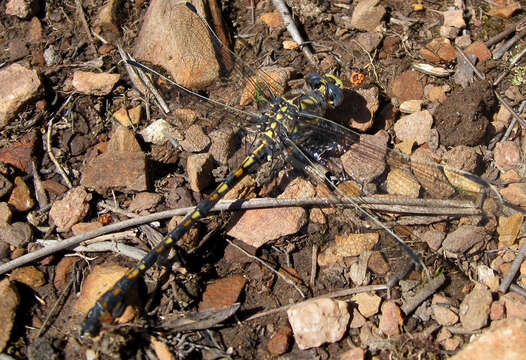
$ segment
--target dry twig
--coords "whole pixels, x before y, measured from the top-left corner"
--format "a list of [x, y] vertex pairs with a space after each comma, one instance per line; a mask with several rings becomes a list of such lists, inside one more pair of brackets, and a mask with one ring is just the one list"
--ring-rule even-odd
[[283, 20], [288, 32], [289, 32], [293, 39], [300, 47], [310, 63], [315, 67], [319, 66], [318, 65], [312, 53], [309, 48], [305, 46], [304, 41], [294, 22], [290, 13], [287, 6], [283, 0], [272, 0], [273, 4], [278, 11]]

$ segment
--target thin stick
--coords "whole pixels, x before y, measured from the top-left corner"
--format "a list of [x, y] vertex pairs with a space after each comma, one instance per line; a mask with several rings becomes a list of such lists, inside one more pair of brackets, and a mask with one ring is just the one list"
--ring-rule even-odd
[[466, 55], [461, 48], [455, 45], [455, 47], [457, 51], [461, 56], [464, 60], [466, 62], [470, 65], [472, 69], [475, 73], [480, 79], [485, 79], [485, 77], [474, 65], [471, 61]]
[[68, 294], [71, 287], [72, 286], [75, 279], [75, 276], [71, 276], [71, 278], [66, 287], [62, 290], [61, 294], [47, 315], [44, 321], [40, 327], [37, 333], [36, 338], [39, 338], [47, 327], [47, 325], [51, 318], [55, 312], [55, 311], [62, 302], [67, 294]]
[[133, 259], [139, 261], [145, 256], [147, 255], [147, 252], [138, 248], [120, 243], [118, 243], [111, 241], [105, 241], [91, 244], [83, 246], [76, 246], [73, 250], [77, 252], [102, 252], [111, 251], [117, 254], [125, 256]]
[[[482, 215], [481, 210], [466, 208], [473, 205], [469, 202], [450, 200], [404, 199], [385, 199], [369, 197], [345, 198], [332, 197], [327, 198], [287, 199], [276, 199], [270, 198], [242, 200], [222, 200], [209, 211], [237, 210], [270, 207], [310, 206], [329, 207], [335, 204], [349, 205], [350, 201], [361, 205], [365, 208], [378, 209], [382, 207], [377, 204], [383, 203], [385, 211], [394, 212], [392, 207], [398, 200], [408, 204], [428, 204], [428, 213], [433, 213], [437, 204], [450, 204], [450, 215]], [[64, 240], [57, 244], [24, 255], [4, 264], [0, 265], [0, 275], [18, 267], [60, 251], [72, 248], [85, 241], [95, 237], [132, 227], [185, 214], [194, 209], [194, 207], [174, 209], [143, 216], [108, 225]], [[367, 205], [367, 202], [377, 203], [372, 205]]]
[[493, 59], [499, 59], [519, 40], [526, 35], [526, 28], [518, 32], [511, 38], [507, 41], [500, 47], [493, 52]]
[[273, 4], [278, 11], [286, 25], [287, 30], [290, 34], [295, 42], [298, 44], [309, 61], [317, 69], [318, 65], [314, 57], [309, 48], [305, 46], [304, 41], [295, 24], [289, 11], [287, 6], [283, 0], [272, 0]]
[[506, 293], [516, 274], [519, 270], [522, 263], [526, 255], [526, 241], [524, 241], [518, 252], [515, 257], [508, 271], [500, 284], [499, 291], [503, 293]]
[[71, 189], [73, 186], [64, 170], [54, 155], [52, 149], [51, 145], [51, 141], [53, 125], [54, 117], [52, 117], [49, 121], [48, 126], [48, 130], [46, 135], [47, 143], [47, 151], [48, 155], [55, 166], [57, 170], [62, 177], [69, 189]]
[[41, 210], [49, 205], [49, 200], [37, 170], [35, 160], [33, 157], [31, 160], [31, 173], [33, 177], [33, 181], [34, 185], [36, 198], [39, 205], [39, 209]]
[[444, 283], [446, 279], [444, 274], [440, 274], [440, 275], [434, 278], [430, 281], [412, 297], [410, 298], [408, 302], [404, 304], [401, 308], [404, 314], [408, 315], [413, 311], [424, 301], [430, 296], [436, 292]]
[[524, 130], [526, 130], [526, 120], [525, 120], [518, 115], [508, 103], [505, 99], [500, 96], [496, 91], [495, 94], [498, 99], [506, 108], [511, 114], [513, 118], [514, 119], [519, 122]]
[[317, 263], [318, 247], [317, 243], [312, 245], [311, 264], [311, 272], [310, 281], [309, 283], [311, 288], [314, 288], [317, 271]]
[[[357, 287], [350, 289], [346, 289], [314, 297], [305, 301], [308, 301], [325, 298], [332, 298], [343, 297], [359, 293], [366, 292], [386, 290], [388, 286], [384, 285], [370, 285], [368, 286]], [[244, 320], [244, 321], [248, 321], [253, 320], [280, 312], [285, 311], [298, 303], [286, 305], [274, 309], [258, 313]]]
[[83, 7], [82, 8], [81, 0], [76, 0], [76, 4], [78, 13], [79, 16], [83, 27], [89, 40], [91, 47], [95, 54], [97, 54], [97, 49], [94, 43], [89, 26], [89, 25], [86, 19]]
[[526, 22], [526, 18], [521, 19], [521, 20], [514, 24], [507, 26], [503, 31], [486, 41], [485, 44], [488, 48], [500, 41], [509, 35], [514, 32], [525, 22]]
[[294, 287], [302, 297], [302, 298], [306, 298], [304, 294], [295, 283], [295, 282], [290, 279], [286, 277], [280, 272], [276, 270], [269, 265], [267, 263], [260, 259], [256, 256], [252, 255], [228, 239], [225, 239], [230, 245], [234, 247], [240, 251], [245, 255], [250, 258], [258, 262], [268, 269], [270, 271], [282, 279], [288, 284]]
[[117, 47], [126, 69], [130, 77], [130, 79], [136, 88], [143, 93], [149, 92], [156, 100], [162, 111], [166, 114], [170, 113], [170, 109], [168, 105], [162, 96], [152, 83], [149, 77], [139, 68], [133, 66], [128, 63], [129, 60], [134, 60], [128, 53], [124, 51], [120, 44], [118, 44]]

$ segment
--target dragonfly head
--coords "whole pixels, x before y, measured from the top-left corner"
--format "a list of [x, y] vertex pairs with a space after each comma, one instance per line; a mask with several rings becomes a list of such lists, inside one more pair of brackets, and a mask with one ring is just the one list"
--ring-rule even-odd
[[343, 95], [342, 91], [343, 85], [342, 81], [334, 75], [328, 73], [323, 75], [320, 75], [316, 73], [312, 73], [306, 76], [306, 80], [308, 84], [311, 88], [319, 91], [323, 96], [326, 100], [328, 105], [331, 107], [337, 107], [342, 103], [343, 99]]

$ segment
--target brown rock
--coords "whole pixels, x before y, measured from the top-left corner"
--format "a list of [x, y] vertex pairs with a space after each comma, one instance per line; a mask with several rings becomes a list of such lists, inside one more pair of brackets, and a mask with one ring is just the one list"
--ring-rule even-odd
[[10, 0], [6, 3], [5, 8], [6, 14], [16, 16], [22, 19], [25, 19], [39, 11], [39, 2], [34, 0]]
[[434, 304], [436, 305], [432, 305], [433, 317], [437, 323], [443, 326], [451, 326], [458, 322], [459, 318], [458, 315], [447, 307], [439, 304]]
[[379, 329], [384, 335], [389, 336], [395, 336], [400, 334], [400, 330], [399, 326], [403, 326], [403, 320], [400, 309], [394, 301], [390, 300], [383, 303], [382, 308], [382, 312], [379, 323]]
[[483, 62], [491, 58], [491, 53], [489, 49], [487, 47], [484, 42], [480, 41], [476, 41], [471, 44], [464, 50], [465, 54], [473, 54], [478, 57], [479, 62]]
[[0, 202], [0, 227], [6, 226], [10, 223], [12, 215], [12, 213], [7, 203], [5, 202]]
[[437, 230], [429, 230], [424, 233], [421, 237], [423, 241], [425, 241], [432, 250], [437, 251], [440, 247], [445, 237], [446, 236], [444, 232]]
[[61, 195], [67, 191], [68, 191], [68, 188], [60, 183], [54, 180], [46, 180], [42, 182], [44, 187], [46, 191], [50, 192], [56, 195]]
[[386, 167], [385, 158], [387, 151], [387, 146], [388, 136], [383, 131], [373, 135], [360, 135], [360, 141], [352, 145], [349, 151], [341, 156], [342, 164], [346, 172], [355, 180], [360, 183], [369, 183], [384, 172]]
[[113, 116], [122, 126], [127, 127], [131, 127], [132, 125], [136, 125], [140, 123], [141, 117], [142, 108], [139, 104], [138, 106], [128, 109], [124, 107], [121, 108], [114, 113], [113, 112]]
[[338, 359], [341, 360], [364, 360], [365, 358], [365, 351], [359, 347], [355, 347], [355, 348], [348, 350], [341, 354], [340, 355]]
[[431, 62], [438, 65], [443, 61], [450, 62], [456, 58], [456, 50], [449, 40], [450, 39], [439, 38], [435, 38], [428, 43], [424, 48], [420, 49], [419, 53], [422, 57]]
[[267, 349], [272, 355], [277, 356], [284, 354], [288, 349], [290, 345], [292, 338], [292, 329], [288, 326], [284, 326], [277, 331], [272, 337], [267, 344]]
[[264, 23], [270, 28], [275, 28], [283, 25], [282, 19], [278, 11], [276, 10], [277, 11], [269, 12], [265, 13], [260, 16], [260, 20]]
[[466, 26], [465, 22], [463, 18], [463, 10], [459, 9], [452, 9], [454, 10], [449, 10], [442, 12], [444, 19], [443, 25], [446, 26], [455, 27], [460, 29]]
[[431, 151], [427, 148], [421, 147], [416, 149], [411, 156], [411, 169], [415, 177], [425, 190], [434, 197], [446, 199], [455, 193], [455, 189], [450, 185], [446, 177], [440, 168], [433, 165], [434, 161]]
[[447, 97], [446, 93], [448, 87], [443, 86], [439, 86], [427, 85], [424, 92], [428, 95], [427, 96], [431, 102], [436, 101], [440, 102], [441, 104]]
[[152, 209], [162, 200], [162, 196], [158, 194], [146, 192], [142, 192], [135, 195], [135, 196], [128, 206], [128, 210], [134, 212], [139, 212]]
[[[193, 89], [200, 89], [205, 87], [218, 77], [220, 68], [212, 43], [203, 39], [197, 42], [192, 40], [196, 33], [209, 33], [199, 16], [186, 7], [184, 3], [178, 4], [171, 1], [153, 0], [150, 4], [140, 31], [134, 53], [136, 58], [150, 62], [166, 69], [175, 81], [183, 86]], [[208, 13], [201, 10], [201, 14]]]
[[121, 191], [145, 191], [148, 187], [148, 180], [146, 174], [146, 158], [143, 152], [119, 151], [107, 151], [89, 161], [82, 172], [81, 184], [100, 193], [104, 193], [110, 189]]
[[395, 123], [394, 128], [397, 137], [403, 141], [409, 141], [414, 140], [418, 145], [422, 145], [423, 143], [427, 142], [433, 122], [433, 116], [426, 110], [407, 115], [402, 117]]
[[[383, 37], [381, 33], [374, 31], [369, 31], [371, 32], [357, 33], [355, 39], [361, 46], [361, 48], [370, 53], [374, 51], [378, 46], [382, 40]], [[354, 51], [354, 48], [350, 51]]]
[[357, 304], [359, 312], [366, 318], [370, 317], [378, 313], [381, 300], [379, 296], [372, 294], [364, 293], [360, 293], [353, 296], [352, 300]]
[[210, 138], [205, 134], [200, 126], [196, 124], [194, 124], [187, 129], [185, 133], [185, 137], [183, 141], [180, 142], [181, 147], [186, 151], [191, 152], [200, 152], [205, 150], [210, 144]]
[[234, 304], [237, 300], [246, 283], [246, 279], [240, 275], [235, 275], [216, 280], [208, 284], [204, 293], [203, 294], [203, 299], [198, 306], [200, 311], [208, 309], [217, 308]]
[[508, 19], [515, 11], [521, 9], [521, 5], [519, 1], [515, 1], [513, 2], [509, 2], [497, 3], [489, 9], [488, 14], [491, 16], [496, 16]]
[[43, 31], [42, 25], [38, 17], [32, 17], [31, 21], [29, 23], [29, 27], [27, 36], [27, 40], [30, 42], [36, 43], [40, 41], [42, 39], [42, 35]]
[[[37, 139], [36, 132], [32, 131], [27, 134], [23, 136], [20, 140], [14, 143], [9, 146], [0, 149], [0, 161], [10, 164], [14, 166], [27, 174], [29, 172], [32, 153]], [[0, 93], [2, 91], [0, 88]]]
[[[305, 209], [301, 207], [290, 207], [286, 208], [262, 209], [257, 209], [245, 211], [239, 219], [228, 232], [228, 235], [232, 236], [244, 242], [249, 245], [257, 248], [270, 241], [288, 235], [296, 233], [306, 223], [307, 217]], [[298, 178], [292, 181], [278, 198], [296, 198], [313, 197], [315, 193], [314, 187], [304, 179]]]
[[220, 129], [222, 130], [217, 130], [210, 133], [209, 136], [212, 142], [210, 147], [209, 152], [213, 157], [215, 161], [222, 165], [227, 163], [232, 154], [237, 142], [239, 141], [234, 131], [230, 129]]
[[71, 272], [74, 266], [80, 259], [78, 257], [64, 256], [58, 263], [55, 270], [54, 283], [54, 287], [58, 290], [62, 288], [66, 283], [66, 279], [67, 275]]
[[35, 288], [39, 287], [45, 284], [44, 274], [35, 267], [31, 265], [13, 270], [10, 276], [10, 281], [17, 281], [26, 285], [30, 287]]
[[13, 186], [12, 184], [7, 178], [0, 174], [0, 198], [2, 198], [2, 197], [10, 192]]
[[505, 304], [504, 302], [499, 300], [500, 301], [496, 301], [492, 302], [490, 309], [490, 317], [491, 321], [501, 320], [505, 318]]
[[420, 79], [422, 75], [420, 73], [410, 70], [412, 71], [407, 71], [399, 75], [393, 82], [391, 87], [391, 91], [394, 97], [396, 97], [400, 103], [409, 100], [418, 100], [423, 99], [423, 94], [424, 86]]
[[100, 222], [96, 221], [92, 222], [82, 223], [77, 223], [72, 226], [71, 229], [74, 235], [79, 235], [83, 233], [95, 230], [103, 226]]
[[[372, 127], [375, 115], [379, 107], [379, 91], [377, 87], [373, 87], [366, 89], [356, 89], [350, 96], [346, 96], [344, 102], [343, 106], [338, 107], [337, 111], [348, 113], [349, 119], [346, 123], [349, 127], [362, 131], [367, 131]], [[350, 100], [354, 106], [351, 106], [349, 110], [345, 104], [347, 100]], [[365, 106], [355, 106], [361, 103], [365, 100]], [[361, 101], [355, 101], [354, 96], [359, 97]]]
[[9, 244], [14, 247], [18, 248], [22, 248], [26, 246], [30, 242], [32, 235], [32, 228], [28, 223], [24, 222], [16, 222], [12, 224], [0, 227], [0, 240]]
[[88, 95], [104, 96], [109, 94], [117, 82], [120, 78], [120, 74], [100, 73], [89, 72], [81, 71], [76, 71], [73, 73], [72, 86], [79, 92]]
[[442, 245], [445, 250], [455, 254], [461, 254], [465, 252], [474, 246], [478, 243], [487, 240], [488, 236], [484, 228], [471, 225], [461, 225], [454, 231], [448, 234]]
[[110, 140], [107, 145], [106, 152], [143, 152], [134, 134], [130, 130], [126, 128], [121, 126], [117, 126], [112, 132]]
[[16, 314], [16, 311], [20, 302], [20, 296], [14, 284], [8, 279], [4, 279], [0, 281], [0, 307], [3, 311], [0, 311], [0, 352], [3, 352], [9, 340]]
[[155, 352], [155, 354], [159, 360], [177, 360], [177, 356], [174, 355], [167, 344], [161, 341], [157, 340], [154, 336], [150, 336], [150, 340], [153, 348]]
[[464, 328], [468, 330], [477, 330], [483, 327], [487, 324], [490, 306], [492, 301], [491, 292], [483, 285], [477, 283], [471, 292], [465, 297], [460, 306], [459, 309], [460, 320]]
[[13, 206], [16, 210], [22, 212], [30, 210], [34, 205], [34, 201], [31, 196], [30, 190], [21, 177], [16, 177], [14, 183], [15, 181], [15, 186], [8, 201], [9, 205]]
[[[256, 75], [252, 76], [246, 84], [239, 101], [240, 106], [248, 106], [257, 96], [257, 92], [260, 92], [267, 87], [261, 80], [263, 80], [272, 85], [272, 91], [274, 96], [280, 96], [284, 94], [287, 83], [294, 71], [294, 68], [290, 67], [268, 66], [258, 70]], [[255, 87], [259, 86], [259, 88]]]
[[354, 9], [351, 20], [351, 26], [356, 29], [366, 31], [374, 31], [380, 24], [381, 20], [385, 14], [386, 11], [383, 5], [377, 5], [379, 2], [379, 0], [360, 0]]
[[208, 152], [203, 154], [195, 154], [188, 157], [187, 162], [187, 171], [189, 180], [189, 184], [191, 189], [196, 192], [200, 192], [206, 188], [212, 181], [211, 176], [211, 172], [214, 166], [212, 157]]
[[90, 198], [88, 194], [83, 187], [75, 187], [68, 191], [64, 197], [54, 203], [50, 211], [49, 215], [57, 227], [57, 231], [62, 232], [70, 231], [72, 226], [82, 220], [87, 214], [89, 210], [89, 204], [88, 202]]
[[349, 326], [352, 329], [360, 328], [365, 325], [365, 324], [367, 321], [363, 315], [359, 312], [357, 308], [355, 308], [354, 307], [353, 312], [352, 320]]
[[360, 255], [363, 250], [371, 250], [377, 243], [379, 239], [379, 234], [375, 232], [373, 233], [365, 233], [342, 235], [336, 235], [334, 242], [331, 242], [327, 248], [318, 255], [318, 264], [321, 266], [329, 266], [342, 261], [344, 257]]
[[506, 312], [506, 318], [519, 318], [526, 321], [526, 301], [521, 295], [511, 292], [506, 294], [500, 299], [504, 301]]
[[521, 159], [520, 148], [514, 141], [505, 141], [503, 142], [498, 142], [495, 147], [494, 152], [494, 159], [497, 166], [501, 171], [506, 171], [516, 167], [522, 163]]
[[371, 255], [369, 258], [368, 263], [367, 265], [370, 270], [379, 275], [384, 275], [388, 273], [390, 269], [390, 265], [389, 264], [385, 259], [380, 251], [372, 251]]
[[504, 199], [515, 205], [521, 206], [522, 207], [526, 207], [526, 183], [513, 183], [500, 190], [500, 192]]
[[479, 156], [474, 148], [467, 146], [463, 145], [459, 145], [454, 147], [445, 153], [442, 160], [444, 161], [444, 163], [453, 168], [470, 172], [474, 172], [477, 168], [479, 164]]
[[474, 339], [455, 355], [450, 358], [452, 360], [470, 360], [474, 359], [481, 360], [493, 360], [497, 359], [516, 360], [524, 359], [524, 354], [526, 354], [526, 322], [518, 319], [510, 319], [492, 322], [491, 327], [483, 332], [482, 334]]
[[448, 351], [452, 352], [457, 350], [462, 343], [462, 339], [458, 336], [454, 336], [452, 337], [447, 339], [442, 342], [442, 345], [445, 350]]

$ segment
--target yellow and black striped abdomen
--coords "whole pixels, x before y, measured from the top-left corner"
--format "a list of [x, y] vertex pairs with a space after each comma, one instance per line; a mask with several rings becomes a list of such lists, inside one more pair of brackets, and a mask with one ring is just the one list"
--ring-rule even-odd
[[229, 174], [223, 182], [219, 184], [209, 197], [201, 202], [188, 214], [184, 218], [176, 228], [167, 235], [160, 244], [155, 247], [133, 268], [124, 275], [111, 289], [104, 293], [88, 313], [81, 330], [81, 334], [95, 335], [99, 330], [101, 320], [110, 320], [118, 315], [123, 310], [122, 301], [124, 296], [138, 279], [151, 267], [155, 264], [161, 255], [171, 249], [180, 238], [198, 221], [208, 214], [210, 210], [241, 178], [267, 159], [270, 153], [268, 148], [273, 136], [273, 132], [266, 132], [265, 134], [251, 152], [237, 169]]

